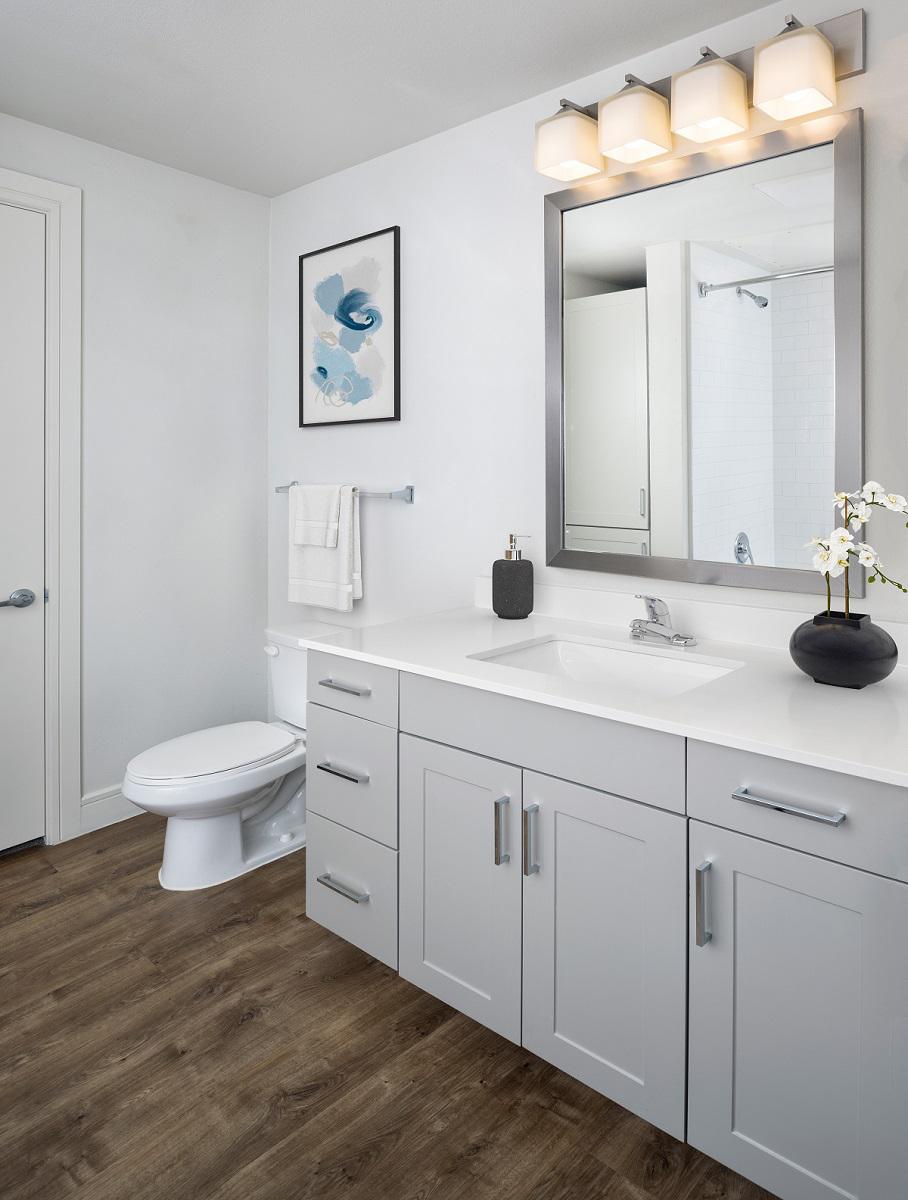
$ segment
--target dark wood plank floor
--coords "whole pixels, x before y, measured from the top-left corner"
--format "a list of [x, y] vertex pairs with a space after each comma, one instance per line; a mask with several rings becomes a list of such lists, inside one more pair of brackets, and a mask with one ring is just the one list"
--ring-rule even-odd
[[5, 1200], [216, 1200], [529, 1200], [767, 1200], [767, 1194], [396, 977], [395, 973], [306, 920], [302, 852], [217, 889], [189, 894], [164, 893], [156, 882], [164, 824], [146, 815], [62, 845], [0, 859], [0, 1195]]

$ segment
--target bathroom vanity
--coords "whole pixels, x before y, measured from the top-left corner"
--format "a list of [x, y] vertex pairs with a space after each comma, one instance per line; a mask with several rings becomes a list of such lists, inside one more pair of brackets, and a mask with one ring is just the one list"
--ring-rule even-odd
[[[898, 676], [843, 712], [842, 693], [799, 678], [782, 652], [706, 643], [695, 651], [632, 646], [624, 631], [533, 616], [519, 632], [476, 608], [345, 633], [309, 646], [307, 907], [310, 917], [397, 970], [412, 982], [787, 1200], [856, 1196], [864, 1200], [897, 1200], [908, 1178], [908, 787], [908, 685]], [[595, 679], [617, 656], [613, 685]]]

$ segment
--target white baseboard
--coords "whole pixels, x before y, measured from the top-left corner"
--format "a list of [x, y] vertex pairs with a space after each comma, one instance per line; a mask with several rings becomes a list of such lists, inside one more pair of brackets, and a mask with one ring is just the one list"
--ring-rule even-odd
[[88, 833], [139, 814], [141, 810], [124, 798], [119, 787], [115, 786], [89, 793], [82, 797], [81, 808], [81, 834]]

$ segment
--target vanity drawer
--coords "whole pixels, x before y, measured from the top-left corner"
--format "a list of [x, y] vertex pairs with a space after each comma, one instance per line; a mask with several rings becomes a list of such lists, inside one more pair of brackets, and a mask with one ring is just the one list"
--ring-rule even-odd
[[357, 660], [310, 650], [308, 659], [307, 690], [309, 700], [325, 706], [395, 728], [398, 724], [398, 672], [392, 669]]
[[306, 885], [307, 914], [312, 920], [396, 970], [398, 962], [398, 853], [314, 813], [307, 816]]
[[[720, 746], [692, 741], [688, 742], [688, 812], [691, 817], [908, 883], [908, 789]], [[756, 803], [762, 799], [778, 804], [777, 808]], [[748, 799], [735, 797], [744, 790]], [[842, 813], [846, 819], [833, 824]]]
[[309, 702], [307, 709], [307, 811], [317, 813], [392, 848], [397, 848], [398, 824], [397, 816], [398, 734], [394, 729]]
[[531, 770], [680, 813], [685, 813], [685, 741], [682, 737], [413, 674], [401, 675], [401, 731], [460, 748]]

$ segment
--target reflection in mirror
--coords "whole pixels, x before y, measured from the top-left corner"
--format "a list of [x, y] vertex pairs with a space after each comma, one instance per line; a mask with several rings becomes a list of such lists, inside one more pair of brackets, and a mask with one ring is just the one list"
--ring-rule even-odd
[[564, 546], [569, 549], [796, 568], [810, 565], [804, 543], [831, 522], [835, 469], [833, 144], [827, 144], [563, 212]]

